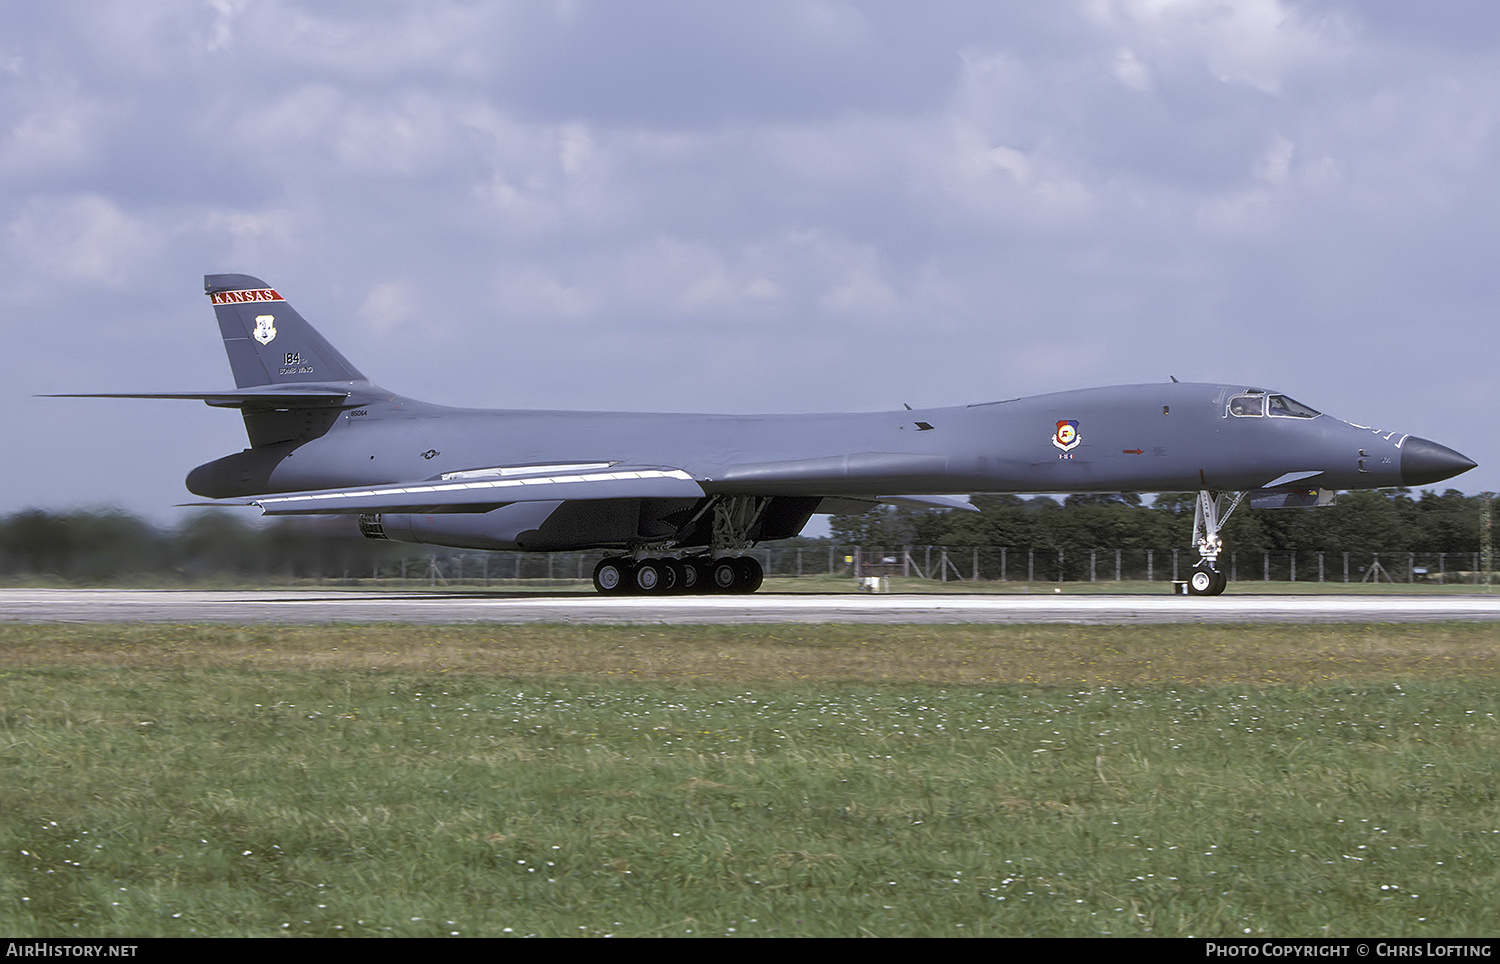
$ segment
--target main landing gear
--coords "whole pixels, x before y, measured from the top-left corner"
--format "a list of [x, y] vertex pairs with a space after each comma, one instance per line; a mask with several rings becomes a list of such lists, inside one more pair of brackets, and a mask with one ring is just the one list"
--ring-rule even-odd
[[1223, 593], [1227, 584], [1227, 575], [1218, 569], [1217, 560], [1223, 549], [1223, 542], [1219, 535], [1220, 529], [1244, 498], [1245, 493], [1211, 492], [1199, 491], [1195, 512], [1193, 538], [1200, 557], [1187, 582], [1188, 593], [1192, 595], [1216, 596]]
[[630, 557], [608, 557], [594, 568], [593, 581], [595, 589], [602, 594], [652, 594], [754, 593], [763, 583], [764, 571], [759, 561], [749, 556], [727, 556], [716, 559], [702, 556], [683, 559], [669, 558], [648, 558], [637, 560]]
[[[769, 496], [719, 495], [707, 500], [680, 531], [679, 536], [690, 533], [703, 521], [709, 523], [712, 538], [694, 544], [697, 554], [685, 558], [618, 556], [605, 558], [594, 568], [593, 580], [595, 589], [602, 594], [650, 594], [755, 593], [761, 586], [765, 575], [761, 563], [751, 556], [713, 554], [742, 552], [752, 547], [762, 519], [773, 501]], [[670, 540], [655, 544], [654, 551], [667, 552], [675, 544]], [[644, 545], [638, 551], [649, 551]]]

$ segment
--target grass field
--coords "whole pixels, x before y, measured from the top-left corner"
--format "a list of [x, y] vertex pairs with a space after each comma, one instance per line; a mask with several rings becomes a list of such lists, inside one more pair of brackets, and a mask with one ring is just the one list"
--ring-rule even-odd
[[283, 935], [798, 936], [1493, 936], [1500, 932], [1500, 639], [1488, 625], [1181, 627], [419, 627], [29, 626], [0, 624], [0, 933], [29, 936]]

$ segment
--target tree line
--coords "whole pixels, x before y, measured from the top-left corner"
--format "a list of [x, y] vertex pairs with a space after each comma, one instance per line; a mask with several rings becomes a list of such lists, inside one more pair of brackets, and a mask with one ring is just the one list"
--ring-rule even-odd
[[279, 573], [290, 576], [329, 577], [351, 570], [366, 573], [392, 555], [390, 544], [371, 542], [360, 537], [355, 522], [346, 519], [279, 521], [266, 525], [231, 513], [212, 510], [194, 514], [176, 527], [161, 528], [131, 514], [118, 510], [50, 512], [33, 508], [0, 519], [0, 577], [50, 577], [81, 584], [97, 584], [125, 578], [155, 577], [188, 582]]
[[[1196, 492], [1158, 494], [1148, 506], [1137, 493], [1074, 495], [1062, 499], [1003, 495], [973, 497], [978, 513], [929, 511], [892, 507], [883, 511], [832, 517], [831, 536], [840, 544], [880, 547], [925, 545], [1082, 550], [1103, 548], [1133, 550], [1190, 549]], [[1339, 493], [1336, 504], [1314, 509], [1251, 510], [1242, 505], [1220, 530], [1227, 548], [1252, 553], [1272, 551], [1473, 553], [1481, 550], [1481, 519], [1487, 498], [1450, 489], [1440, 494], [1426, 490], [1416, 497], [1408, 488]]]
[[[323, 578], [406, 575], [413, 560], [484, 557], [482, 553], [364, 540], [351, 517], [264, 521], [215, 510], [196, 513], [175, 527], [162, 528], [121, 510], [50, 512], [35, 508], [0, 518], [0, 578], [51, 578], [79, 584], [101, 584], [116, 580], [160, 578], [174, 582], [256, 577]], [[977, 513], [889, 507], [864, 514], [832, 516], [829, 538], [789, 540], [782, 545], [809, 549], [852, 548], [894, 550], [912, 546], [984, 549], [981, 570], [988, 574], [998, 571], [996, 548], [1081, 560], [1094, 550], [1122, 550], [1140, 560], [1145, 552], [1177, 549], [1190, 566], [1195, 493], [1160, 494], [1148, 503], [1136, 493], [1052, 497], [976, 496]], [[1441, 493], [1391, 489], [1341, 493], [1335, 506], [1306, 510], [1237, 510], [1222, 531], [1227, 550], [1243, 553], [1480, 553], [1486, 497], [1449, 490]], [[512, 563], [519, 575], [546, 573], [544, 562]], [[1079, 578], [1078, 569], [1057, 570], [1057, 578]]]

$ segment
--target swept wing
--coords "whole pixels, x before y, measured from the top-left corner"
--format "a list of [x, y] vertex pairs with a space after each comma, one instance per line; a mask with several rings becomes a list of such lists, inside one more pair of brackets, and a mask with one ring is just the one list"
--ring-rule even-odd
[[614, 466], [578, 470], [555, 466], [553, 471], [535, 474], [515, 474], [499, 468], [487, 477], [478, 473], [454, 473], [452, 477], [424, 482], [309, 491], [259, 497], [251, 501], [267, 515], [462, 512], [484, 512], [515, 502], [656, 498], [703, 498], [705, 490], [686, 472], [672, 467]]

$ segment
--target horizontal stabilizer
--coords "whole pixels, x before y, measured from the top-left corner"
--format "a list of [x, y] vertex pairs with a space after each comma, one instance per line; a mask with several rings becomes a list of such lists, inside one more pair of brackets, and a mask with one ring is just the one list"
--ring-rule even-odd
[[125, 393], [76, 393], [44, 395], [40, 397], [151, 399], [184, 400], [200, 400], [213, 407], [232, 408], [302, 408], [325, 407], [357, 407], [364, 402], [351, 402], [349, 391], [318, 389], [280, 389], [269, 386], [258, 390], [235, 390], [211, 392]]
[[701, 486], [685, 471], [669, 468], [616, 466], [604, 471], [587, 471], [515, 477], [441, 480], [417, 483], [291, 493], [256, 498], [252, 503], [269, 515], [317, 514], [486, 512], [503, 505], [522, 502], [622, 499], [699, 499], [705, 494]]

